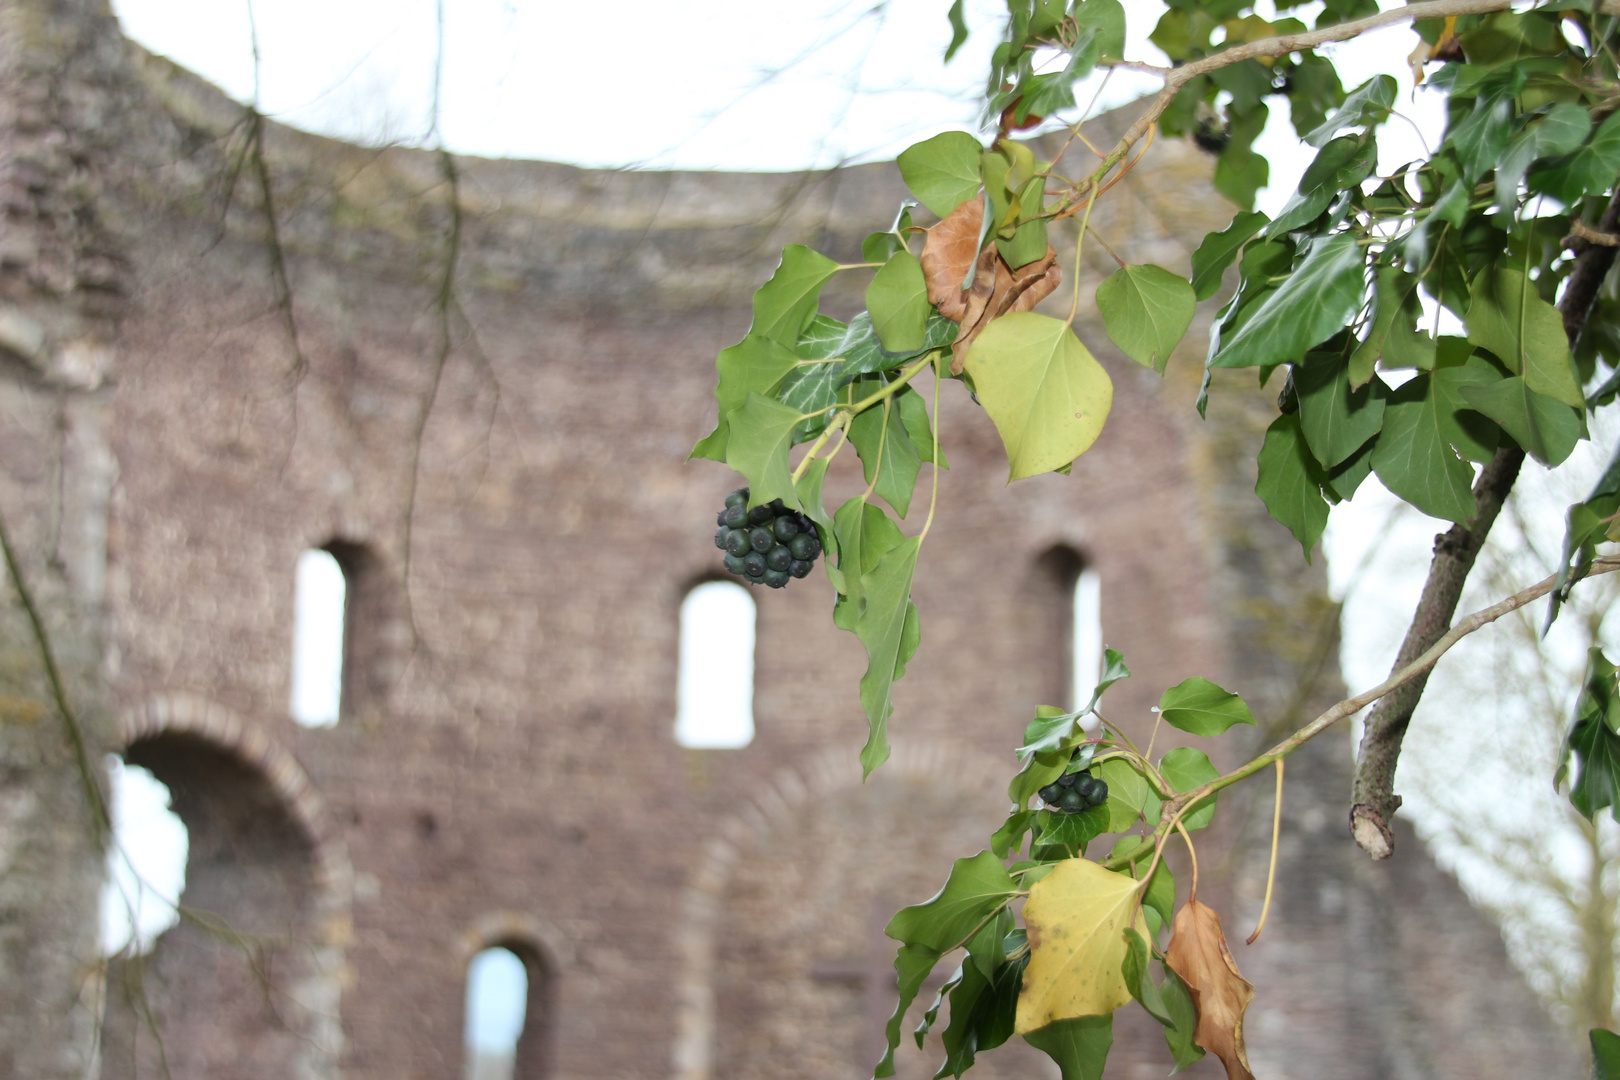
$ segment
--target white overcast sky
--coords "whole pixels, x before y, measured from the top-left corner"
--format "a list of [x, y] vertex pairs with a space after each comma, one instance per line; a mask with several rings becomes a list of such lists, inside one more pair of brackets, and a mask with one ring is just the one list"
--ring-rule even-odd
[[[978, 34], [948, 68], [938, 62], [949, 35], [944, 0], [801, 0], [793, 4], [740, 0], [622, 0], [609, 6], [549, 0], [447, 0], [439, 130], [431, 132], [437, 25], [433, 0], [113, 0], [126, 34], [284, 122], [361, 142], [442, 143], [456, 152], [495, 157], [536, 158], [600, 167], [785, 170], [891, 157], [911, 142], [950, 127], [972, 127], [990, 37]], [[1340, 593], [1377, 536], [1377, 549], [1346, 611], [1342, 667], [1353, 690], [1378, 682], [1386, 673], [1425, 570], [1430, 540], [1444, 525], [1407, 510], [1387, 535], [1379, 532], [1395, 501], [1371, 478], [1353, 503], [1335, 509], [1326, 542], [1335, 588]], [[1410, 30], [1397, 26], [1332, 51], [1347, 88], [1382, 70], [1401, 79], [1400, 119], [1391, 121], [1379, 137], [1384, 170], [1422, 155], [1442, 131], [1439, 95], [1413, 89], [1404, 60], [1417, 40]], [[1273, 187], [1261, 193], [1260, 208], [1274, 211], [1286, 200], [1308, 160], [1286, 124], [1286, 106], [1273, 106], [1272, 121], [1257, 148], [1271, 160]], [[1126, 0], [1132, 59], [1164, 60], [1146, 38], [1163, 7], [1157, 0]], [[1104, 104], [1118, 104], [1151, 88], [1152, 79], [1122, 72], [1110, 82]], [[995, 0], [968, 0], [970, 25], [989, 27], [1005, 8]], [[1501, 801], [1496, 788], [1478, 798]]]

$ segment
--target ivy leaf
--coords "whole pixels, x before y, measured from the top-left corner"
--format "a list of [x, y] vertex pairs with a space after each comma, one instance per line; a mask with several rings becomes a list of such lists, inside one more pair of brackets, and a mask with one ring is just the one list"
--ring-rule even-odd
[[[1190, 791], [1218, 778], [1219, 773], [1204, 752], [1190, 747], [1180, 747], [1167, 751], [1159, 765], [1160, 775], [1179, 793]], [[1195, 807], [1183, 814], [1181, 822], [1189, 831], [1207, 826], [1213, 818], [1216, 801], [1215, 793], [1197, 802]]]
[[1015, 312], [995, 320], [980, 334], [967, 354], [963, 365], [980, 401], [1000, 434], [1009, 459], [1009, 481], [1054, 470], [1072, 462], [1095, 441], [1111, 408], [1113, 392], [1110, 378], [1064, 321], [1031, 312]]
[[1513, 121], [1515, 92], [1509, 84], [1475, 98], [1472, 112], [1449, 132], [1444, 144], [1452, 149], [1463, 168], [1463, 181], [1470, 186], [1483, 174], [1496, 166], [1506, 148]]
[[938, 460], [933, 457], [935, 452], [934, 437], [926, 405], [921, 394], [908, 387], [895, 395], [897, 409], [907, 434], [921, 461], [936, 463], [943, 469], [949, 469], [943, 445], [938, 447]]
[[841, 349], [847, 330], [847, 325], [829, 316], [817, 314], [800, 334], [795, 351], [801, 359], [825, 360], [841, 356]]
[[1487, 385], [1463, 385], [1458, 391], [1469, 406], [1498, 424], [1527, 452], [1545, 465], [1553, 468], [1566, 460], [1576, 445], [1586, 434], [1583, 414], [1558, 401], [1529, 389], [1525, 378], [1516, 376], [1495, 381]]
[[1096, 291], [1096, 301], [1109, 337], [1131, 359], [1162, 374], [1172, 351], [1184, 335], [1193, 318], [1197, 296], [1188, 281], [1154, 264], [1122, 267], [1099, 285]]
[[1204, 1057], [1206, 1051], [1196, 1043], [1197, 1008], [1190, 990], [1174, 970], [1164, 965], [1165, 980], [1159, 986], [1160, 995], [1174, 1023], [1166, 1026], [1165, 1037], [1176, 1066], [1173, 1074]]
[[1242, 1029], [1244, 1014], [1253, 996], [1253, 986], [1241, 977], [1226, 943], [1218, 915], [1210, 907], [1190, 899], [1176, 915], [1173, 936], [1165, 955], [1169, 967], [1187, 984], [1198, 1012], [1195, 1035], [1196, 1044], [1216, 1054], [1225, 1064], [1229, 1080], [1255, 1080], [1248, 1064]]
[[942, 348], [954, 341], [960, 328], [958, 324], [931, 312], [927, 317], [924, 344], [916, 350], [897, 353], [884, 350], [876, 332], [869, 312], [862, 312], [851, 319], [837, 354], [846, 358], [838, 374], [839, 386], [845, 385], [862, 375], [873, 374], [899, 367], [931, 349]]
[[1591, 129], [1590, 115], [1584, 107], [1569, 102], [1552, 105], [1545, 116], [1533, 120], [1511, 140], [1495, 167], [1495, 192], [1498, 205], [1509, 211], [1517, 204], [1519, 186], [1530, 166], [1537, 160], [1564, 155], [1581, 146]]
[[1027, 956], [998, 968], [992, 976], [987, 976], [974, 965], [964, 965], [963, 977], [950, 994], [950, 1022], [942, 1036], [947, 1057], [935, 1075], [935, 1080], [948, 1076], [959, 1077], [973, 1064], [977, 1051], [991, 1049], [1004, 1043], [1013, 1033], [1015, 1010]]
[[1108, 811], [1108, 821], [1104, 832], [1122, 832], [1144, 821], [1151, 826], [1158, 823], [1161, 802], [1144, 777], [1123, 758], [1111, 758], [1094, 767], [1093, 772], [1108, 784], [1108, 798], [1103, 807]]
[[964, 131], [948, 131], [909, 147], [898, 156], [897, 164], [906, 185], [922, 204], [939, 217], [943, 218], [977, 193], [980, 186], [980, 157], [984, 149], [976, 137]]
[[[1167, 864], [1161, 859], [1143, 894], [1144, 911], [1148, 917], [1149, 927], [1155, 935], [1163, 925], [1168, 925], [1173, 915], [1175, 896], [1174, 878]], [[1127, 855], [1145, 846], [1151, 847], [1152, 841], [1146, 837], [1134, 835], [1120, 837], [1109, 856], [1110, 860]], [[1135, 878], [1137, 868], [1146, 864], [1140, 858], [1127, 867]], [[1128, 956], [1126, 967], [1127, 983], [1130, 979]], [[1135, 936], [1133, 931], [1127, 931], [1127, 938]], [[1145, 969], [1146, 955], [1141, 958]]]
[[1023, 912], [1031, 949], [1024, 990], [1018, 1002], [1016, 1032], [1027, 1035], [1057, 1021], [1106, 1015], [1132, 999], [1121, 972], [1126, 948], [1123, 932], [1134, 925], [1145, 937], [1145, 922], [1136, 907], [1139, 884], [1130, 877], [1082, 859], [1064, 860], [1031, 889]]
[[1112, 1041], [1112, 1014], [1099, 1016], [1086, 1016], [1060, 1021], [1024, 1035], [1025, 1041], [1048, 1055], [1059, 1067], [1061, 1080], [1101, 1080]]
[[1350, 93], [1339, 108], [1322, 124], [1305, 135], [1304, 140], [1310, 145], [1320, 148], [1346, 127], [1378, 124], [1384, 120], [1393, 106], [1397, 90], [1397, 82], [1391, 75], [1381, 74], [1369, 80]]
[[1037, 816], [1037, 811], [1019, 807], [1010, 813], [1000, 828], [991, 836], [991, 850], [1000, 858], [1006, 858], [1010, 852], [1018, 852], [1022, 847], [1024, 835], [1030, 831]]
[[770, 279], [755, 294], [753, 300], [754, 315], [750, 333], [771, 339], [791, 348], [798, 342], [800, 335], [815, 315], [822, 287], [837, 272], [838, 263], [803, 245], [788, 245], [783, 252], [782, 260]]
[[801, 415], [797, 410], [756, 393], [749, 393], [746, 404], [729, 418], [729, 432], [725, 462], [749, 480], [750, 505], [760, 505], [778, 498], [794, 510], [801, 508], [790, 471], [788, 455], [794, 429]]
[[1307, 446], [1297, 414], [1285, 414], [1277, 418], [1268, 429], [1258, 456], [1258, 474], [1256, 490], [1272, 517], [1291, 531], [1304, 550], [1307, 561], [1311, 559], [1311, 551], [1325, 528], [1329, 507], [1321, 492], [1321, 485], [1328, 479]]
[[1606, 533], [1611, 537], [1620, 535], [1620, 526], [1609, 519], [1620, 510], [1620, 446], [1616, 451], [1604, 473], [1600, 477], [1586, 501], [1571, 506], [1567, 512], [1565, 540], [1559, 564], [1556, 587], [1551, 595], [1546, 627], [1550, 627], [1556, 616], [1559, 606], [1568, 596], [1574, 584], [1584, 578], [1589, 571], [1596, 544]]
[[903, 908], [890, 919], [885, 929], [885, 935], [904, 943], [929, 949], [941, 954], [961, 946], [1019, 890], [1003, 865], [990, 851], [984, 850], [973, 856], [957, 859], [943, 888], [927, 902]]
[[1016, 751], [1019, 761], [1025, 760], [1032, 754], [1063, 749], [1074, 736], [1079, 720], [1089, 713], [1090, 709], [1067, 712], [1052, 706], [1037, 706], [1036, 716], [1026, 727], [1023, 744]]
[[1255, 724], [1254, 717], [1242, 698], [1201, 677], [1192, 677], [1166, 690], [1160, 700], [1159, 707], [1165, 721], [1180, 730], [1199, 736], [1215, 736], [1223, 733], [1236, 723]]
[[911, 536], [885, 554], [863, 580], [864, 607], [853, 629], [867, 651], [868, 667], [860, 682], [860, 696], [869, 724], [869, 738], [860, 755], [865, 777], [888, 759], [889, 751], [886, 735], [887, 718], [892, 711], [892, 686], [916, 649], [916, 624], [910, 601], [910, 592], [920, 540]]
[[858, 413], [849, 423], [848, 436], [863, 464], [867, 484], [875, 483], [874, 492], [890, 504], [902, 519], [907, 514], [922, 461], [897, 409], [889, 400]]
[[726, 461], [730, 415], [744, 406], [750, 394], [771, 395], [800, 362], [790, 349], [777, 341], [751, 333], [737, 344], [721, 351], [717, 357], [718, 382], [715, 394], [719, 421], [715, 429], [695, 446], [689, 457]]
[[1473, 472], [1468, 465], [1459, 459], [1447, 440], [1447, 429], [1441, 419], [1442, 400], [1431, 389], [1431, 374], [1420, 375], [1399, 386], [1389, 394], [1383, 426], [1371, 456], [1372, 467], [1386, 487], [1425, 514], [1463, 524], [1477, 512], [1472, 489]]
[[1331, 469], [1351, 456], [1378, 432], [1382, 425], [1387, 387], [1376, 378], [1356, 390], [1351, 388], [1348, 359], [1340, 354], [1309, 354], [1293, 374], [1299, 405], [1299, 422], [1304, 439], [1314, 457], [1326, 469]]
[[1223, 274], [1246, 242], [1268, 223], [1269, 218], [1259, 211], [1244, 211], [1236, 214], [1226, 229], [1208, 234], [1191, 257], [1192, 276], [1191, 283], [1198, 301], [1206, 300], [1219, 291]]
[[1531, 189], [1551, 194], [1567, 204], [1573, 204], [1586, 194], [1599, 194], [1609, 189], [1620, 172], [1620, 114], [1611, 114], [1596, 130], [1589, 141], [1566, 162], [1560, 162], [1556, 167], [1530, 174]]
[[899, 1044], [904, 1016], [927, 977], [940, 959], [941, 953], [928, 947], [914, 944], [901, 944], [894, 962], [898, 986], [898, 1002], [885, 1028], [887, 1043], [885, 1053], [874, 1069], [874, 1078], [884, 1078], [895, 1075], [894, 1053]]
[[1032, 856], [1062, 858], [1084, 854], [1087, 846], [1095, 837], [1111, 830], [1111, 814], [1106, 805], [1091, 807], [1077, 813], [1041, 811], [1037, 817], [1041, 830], [1039, 837], [1032, 845]]
[[833, 517], [833, 532], [839, 557], [839, 568], [846, 586], [834, 610], [834, 622], [839, 628], [853, 632], [861, 614], [865, 609], [864, 578], [888, 551], [899, 545], [904, 538], [899, 529], [880, 508], [857, 496], [842, 505]]
[[1578, 812], [1590, 820], [1606, 806], [1620, 822], [1620, 689], [1617, 685], [1615, 667], [1598, 646], [1589, 649], [1588, 663], [1581, 693], [1577, 700], [1573, 725], [1565, 741], [1563, 755], [1565, 763], [1558, 771], [1554, 784], [1561, 784], [1568, 772], [1570, 758], [1576, 762], [1576, 779], [1569, 793], [1570, 802]]
[[1092, 32], [1094, 43], [1099, 58], [1122, 59], [1126, 38], [1126, 13], [1119, 0], [1083, 0], [1074, 6], [1073, 14], [1079, 33]]
[[797, 482], [796, 488], [802, 510], [815, 523], [824, 554], [822, 563], [830, 582], [838, 593], [843, 594], [847, 588], [841, 568], [835, 564], [838, 546], [833, 520], [826, 512], [822, 499], [822, 490], [826, 473], [831, 463], [831, 458], [818, 458], [812, 462]]
[[883, 348], [891, 353], [919, 350], [924, 346], [928, 316], [930, 312], [926, 283], [919, 260], [906, 249], [894, 253], [877, 273], [866, 291], [865, 298], [875, 331]]
[[1428, 370], [1435, 366], [1435, 344], [1427, 333], [1416, 328], [1422, 313], [1417, 291], [1418, 277], [1396, 267], [1380, 267], [1376, 273], [1374, 316], [1366, 337], [1350, 357], [1349, 380], [1352, 387], [1360, 388], [1373, 378], [1376, 363], [1381, 359], [1387, 367], [1411, 367]]
[[1520, 271], [1502, 268], [1487, 268], [1471, 284], [1471, 300], [1465, 319], [1469, 342], [1492, 351], [1514, 373], [1523, 375], [1530, 389], [1581, 410], [1586, 404], [1576, 379], [1562, 319], [1556, 308], [1542, 299]]
[[1363, 290], [1364, 257], [1352, 234], [1341, 233], [1316, 241], [1298, 268], [1284, 280], [1236, 332], [1224, 340], [1209, 363], [1211, 367], [1247, 367], [1299, 360], [1309, 348], [1327, 339], [1350, 322], [1360, 306]]
[[964, 0], [954, 0], [948, 11], [948, 19], [952, 29], [952, 37], [944, 55], [944, 62], [949, 63], [961, 46], [969, 38], [969, 31], [965, 23], [964, 10]]

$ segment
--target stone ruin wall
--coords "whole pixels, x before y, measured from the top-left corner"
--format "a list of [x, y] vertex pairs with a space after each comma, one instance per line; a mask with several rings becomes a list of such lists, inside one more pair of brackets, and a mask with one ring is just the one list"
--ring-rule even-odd
[[[1069, 478], [1047, 476], [1009, 488], [994, 428], [951, 386], [941, 414], [952, 463], [917, 579], [924, 645], [897, 690], [893, 762], [860, 785], [859, 643], [831, 627], [820, 576], [759, 598], [755, 742], [741, 751], [683, 751], [672, 742], [678, 604], [717, 568], [707, 524], [732, 479], [720, 465], [683, 462], [712, 406], [713, 354], [747, 327], [749, 295], [788, 241], [853, 259], [868, 223], [887, 223], [904, 191], [888, 165], [786, 176], [596, 172], [549, 164], [458, 159], [459, 216], [436, 154], [359, 148], [267, 125], [276, 243], [251, 169], [240, 167], [244, 112], [195, 77], [126, 43], [94, 0], [29, 0], [0, 11], [0, 288], [0, 508], [55, 641], [93, 762], [116, 750], [169, 783], [192, 838], [185, 903], [204, 915], [166, 934], [145, 964], [113, 963], [96, 1001], [93, 956], [95, 846], [86, 803], [17, 594], [4, 595], [0, 832], [8, 873], [0, 889], [1, 1075], [78, 1076], [93, 1053], [105, 1078], [155, 1074], [159, 1042], [175, 1077], [453, 1078], [460, 1075], [465, 964], [484, 945], [513, 946], [531, 967], [531, 1015], [518, 1062], [522, 1077], [853, 1078], [868, 1064], [876, 983], [848, 969], [871, 948], [879, 912], [924, 898], [999, 822], [1012, 745], [1034, 705], [1064, 694], [1063, 585], [1050, 553], [1074, 551], [1100, 574], [1107, 635], [1135, 672], [1108, 695], [1111, 717], [1143, 719], [1162, 688], [1195, 671], [1244, 693], [1266, 725], [1291, 727], [1339, 692], [1324, 581], [1252, 496], [1252, 451], [1271, 413], [1263, 395], [1219, 397], [1206, 426], [1189, 409], [1199, 366], [1191, 343], [1165, 382], [1114, 354], [1089, 308], [1081, 328], [1116, 381], [1114, 420]], [[1259, 989], [1247, 1034], [1261, 1076], [1331, 1078], [1574, 1075], [1573, 1056], [1507, 967], [1499, 936], [1409, 839], [1391, 865], [1360, 860], [1342, 828], [1349, 750], [1342, 734], [1318, 740], [1292, 761], [1278, 907], [1262, 942], [1237, 958]], [[299, 729], [286, 716], [296, 555], [337, 543], [352, 588], [343, 720], [332, 730]], [[1099, 208], [1093, 224], [1133, 256], [1178, 268], [1223, 211], [1195, 149], [1166, 142]], [[1270, 790], [1229, 802], [1221, 839], [1240, 855], [1206, 854], [1205, 880], [1234, 933], [1258, 913]], [[1150, 1020], [1122, 1012], [1109, 1076], [1158, 1076], [1169, 1060]], [[1045, 1075], [1041, 1057], [1011, 1046], [981, 1059], [983, 1077]], [[932, 1072], [932, 1050], [902, 1058], [903, 1077]], [[453, 297], [440, 285], [459, 217]], [[832, 491], [859, 489], [850, 461], [840, 459]], [[290, 313], [274, 282], [277, 251], [291, 286]], [[841, 315], [859, 306], [848, 290], [826, 300]], [[1112, 268], [1091, 250], [1088, 280]], [[1245, 748], [1216, 745], [1219, 766]]]

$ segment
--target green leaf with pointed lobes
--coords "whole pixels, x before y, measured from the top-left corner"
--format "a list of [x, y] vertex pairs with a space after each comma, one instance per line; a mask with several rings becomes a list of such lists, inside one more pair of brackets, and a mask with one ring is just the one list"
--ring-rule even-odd
[[1581, 410], [1586, 402], [1577, 382], [1561, 315], [1554, 306], [1541, 299], [1535, 288], [1519, 270], [1490, 267], [1475, 277], [1470, 287], [1471, 300], [1465, 319], [1469, 342], [1490, 350], [1516, 374], [1522, 374], [1529, 389]]
[[748, 479], [750, 491], [750, 506], [757, 506], [780, 498], [789, 507], [800, 510], [800, 504], [791, 474], [788, 457], [793, 431], [801, 415], [797, 410], [756, 393], [750, 393], [746, 405], [729, 417], [730, 432], [725, 462]]
[[[1219, 777], [1218, 771], [1203, 752], [1193, 748], [1181, 747], [1167, 751], [1159, 765], [1160, 775], [1179, 793], [1190, 791]], [[1182, 824], [1190, 831], [1208, 826], [1214, 815], [1216, 796], [1211, 794], [1182, 815]]]
[[1317, 240], [1301, 263], [1230, 337], [1224, 338], [1209, 364], [1213, 367], [1245, 367], [1297, 361], [1310, 349], [1349, 324], [1359, 309], [1363, 293], [1365, 257], [1352, 234], [1342, 233]]
[[837, 272], [838, 263], [803, 245], [790, 245], [784, 248], [782, 259], [773, 275], [755, 294], [753, 300], [754, 317], [750, 332], [777, 341], [791, 349], [797, 344], [801, 333], [815, 316], [822, 287]]
[[1394, 389], [1388, 397], [1384, 422], [1372, 455], [1372, 467], [1386, 487], [1424, 513], [1461, 524], [1473, 516], [1477, 506], [1472, 492], [1473, 472], [1466, 463], [1460, 460], [1448, 441], [1449, 417], [1443, 423], [1441, 413], [1444, 403], [1431, 385], [1432, 375], [1424, 373]]
[[916, 536], [905, 540], [885, 554], [863, 580], [864, 606], [853, 629], [867, 650], [868, 666], [860, 681], [860, 696], [869, 724], [869, 738], [860, 755], [864, 774], [868, 776], [890, 756], [885, 726], [892, 711], [892, 685], [917, 647], [919, 632], [909, 596], [920, 542]]
[[1063, 321], [1030, 312], [1018, 312], [995, 320], [981, 333], [967, 353], [964, 366], [979, 399], [1000, 434], [1009, 458], [1009, 481], [1054, 470], [1070, 463], [1094, 443], [1112, 406], [1113, 388], [1107, 373]]
[[1549, 397], [1529, 389], [1525, 378], [1517, 376], [1482, 385], [1461, 386], [1458, 393], [1469, 406], [1498, 425], [1529, 454], [1548, 467], [1555, 467], [1567, 459], [1586, 432], [1583, 413]]
[[931, 949], [942, 954], [965, 944], [972, 934], [1012, 898], [1019, 888], [1001, 862], [987, 849], [973, 856], [957, 859], [945, 884], [936, 895], [924, 903], [903, 908], [890, 919], [885, 928], [885, 934], [898, 941]]
[[751, 333], [737, 344], [721, 351], [717, 358], [718, 384], [715, 392], [718, 421], [716, 428], [695, 446], [690, 457], [726, 461], [730, 415], [743, 407], [752, 393], [772, 396], [799, 364], [799, 359], [792, 350], [772, 339]]

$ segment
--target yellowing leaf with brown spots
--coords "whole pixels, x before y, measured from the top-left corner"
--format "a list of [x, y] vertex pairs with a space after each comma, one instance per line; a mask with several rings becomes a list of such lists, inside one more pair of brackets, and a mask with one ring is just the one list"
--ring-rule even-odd
[[1015, 1031], [1024, 1035], [1060, 1020], [1109, 1014], [1132, 999], [1121, 970], [1128, 949], [1123, 931], [1133, 925], [1146, 939], [1147, 929], [1136, 899], [1140, 883], [1126, 875], [1107, 870], [1095, 862], [1073, 859], [1060, 862], [1032, 888], [1023, 912], [1031, 951], [1016, 1012]]
[[1253, 996], [1253, 986], [1240, 975], [1226, 943], [1219, 917], [1213, 909], [1192, 899], [1177, 912], [1172, 939], [1165, 953], [1168, 965], [1190, 990], [1198, 1015], [1193, 1041], [1199, 1046], [1216, 1054], [1224, 1062], [1229, 1080], [1255, 1080], [1247, 1061], [1242, 1027], [1244, 1013]]

